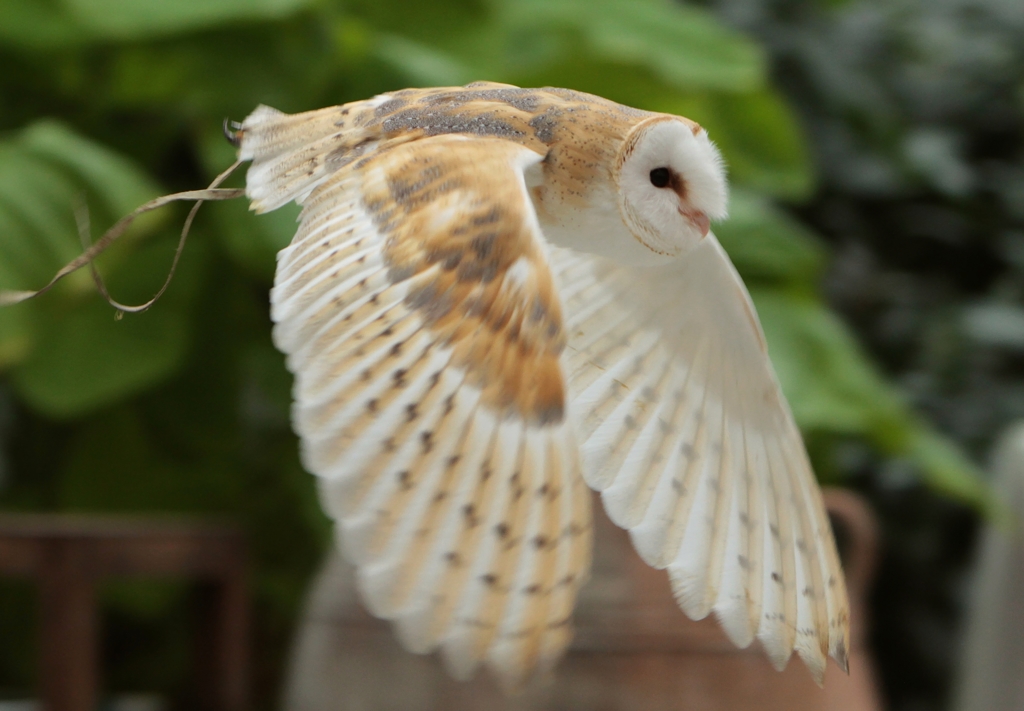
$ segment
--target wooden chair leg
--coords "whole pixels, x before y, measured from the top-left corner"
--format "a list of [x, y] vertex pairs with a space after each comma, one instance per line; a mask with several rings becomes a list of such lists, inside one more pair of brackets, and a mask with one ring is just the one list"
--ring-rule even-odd
[[247, 601], [244, 574], [241, 571], [214, 584], [204, 585], [200, 595], [201, 619], [196, 656], [196, 677], [201, 708], [211, 711], [244, 711], [247, 707], [247, 664]]
[[40, 677], [42, 686], [41, 694], [45, 711], [95, 711], [98, 691], [98, 644], [95, 584], [84, 564], [86, 560], [80, 545], [70, 541], [59, 541], [51, 544], [39, 576], [41, 609]]
[[244, 711], [248, 702], [247, 694], [248, 686], [248, 641], [247, 637], [248, 619], [246, 584], [244, 570], [238, 570], [232, 577], [224, 581], [220, 588], [217, 647], [219, 656], [221, 708], [225, 711]]

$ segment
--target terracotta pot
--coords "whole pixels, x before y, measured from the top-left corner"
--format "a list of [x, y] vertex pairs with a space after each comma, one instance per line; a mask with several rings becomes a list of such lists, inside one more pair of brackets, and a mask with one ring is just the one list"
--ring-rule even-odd
[[595, 499], [595, 560], [590, 582], [582, 589], [575, 616], [576, 636], [569, 652], [550, 679], [537, 681], [521, 694], [505, 698], [486, 673], [468, 682], [456, 682], [447, 675], [437, 655], [419, 656], [403, 651], [386, 623], [370, 617], [358, 602], [351, 568], [333, 555], [314, 586], [294, 650], [284, 706], [287, 711], [400, 710], [489, 711], [493, 709], [607, 711], [657, 711], [673, 709], [795, 711], [881, 711], [865, 641], [866, 620], [865, 596], [872, 576], [877, 536], [873, 517], [862, 500], [847, 491], [831, 490], [824, 495], [829, 511], [840, 524], [840, 539], [851, 598], [853, 627], [849, 677], [830, 662], [823, 689], [818, 687], [797, 657], [780, 673], [774, 670], [755, 643], [749, 650], [734, 649], [713, 619], [689, 621], [673, 600], [666, 574], [646, 566], [633, 551], [626, 533], [609, 522]]

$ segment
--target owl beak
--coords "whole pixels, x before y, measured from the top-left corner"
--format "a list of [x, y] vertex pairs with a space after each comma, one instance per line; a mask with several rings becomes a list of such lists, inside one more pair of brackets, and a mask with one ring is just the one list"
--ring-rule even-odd
[[696, 210], [679, 210], [694, 226], [700, 232], [702, 237], [706, 237], [710, 229], [710, 221], [708, 217], [704, 212]]

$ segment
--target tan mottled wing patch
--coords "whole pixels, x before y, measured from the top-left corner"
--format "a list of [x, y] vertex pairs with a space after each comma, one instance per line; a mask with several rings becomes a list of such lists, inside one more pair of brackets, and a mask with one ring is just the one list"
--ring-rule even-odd
[[522, 146], [543, 156], [543, 184], [534, 187], [534, 196], [543, 209], [569, 206], [575, 209], [588, 207], [594, 187], [608, 185], [613, 181], [612, 170], [621, 145], [635, 124], [656, 115], [622, 105], [597, 96], [560, 88], [525, 89], [503, 84], [479, 82], [465, 86], [400, 90], [365, 100], [290, 116], [261, 105], [244, 123], [237, 136], [242, 140], [241, 159], [257, 158], [248, 176], [253, 207], [265, 212], [304, 195], [304, 191], [335, 171], [406, 142], [434, 136], [453, 135], [499, 139]]
[[630, 531], [636, 549], [651, 566], [667, 569], [679, 604], [689, 616], [698, 620], [714, 610], [733, 642], [746, 647], [756, 636], [779, 669], [796, 650], [820, 683], [828, 653], [846, 668], [849, 638], [849, 609], [844, 582], [829, 523], [800, 436], [774, 376], [757, 317], [747, 291], [712, 234], [676, 265], [654, 268], [627, 268], [597, 257], [553, 249], [552, 262], [560, 282], [568, 343], [564, 359], [572, 410], [580, 419], [585, 478], [598, 491], [612, 520]]
[[507, 412], [540, 425], [562, 421], [565, 401], [559, 357], [564, 346], [560, 308], [535, 217], [527, 198], [522, 178], [514, 179], [511, 172], [538, 163], [541, 156], [504, 141], [444, 136], [420, 141], [406, 150], [395, 150], [381, 156], [363, 178], [363, 203], [378, 229], [387, 236], [383, 254], [392, 279], [413, 282], [406, 302], [415, 306], [438, 338], [452, 345], [454, 362], [467, 370], [467, 382], [482, 390], [483, 402], [497, 412]]
[[[280, 253], [272, 300], [275, 339], [296, 376], [294, 418], [306, 467], [320, 477], [323, 504], [337, 523], [342, 548], [357, 567], [364, 600], [374, 614], [393, 621], [405, 646], [421, 653], [440, 647], [453, 673], [467, 677], [484, 660], [511, 685], [558, 660], [571, 638], [570, 616], [578, 588], [590, 567], [590, 518], [588, 492], [579, 472], [577, 447], [564, 417], [565, 396], [560, 360], [564, 340], [560, 307], [524, 182], [523, 170], [541, 157], [505, 140], [444, 135], [383, 143], [330, 171], [318, 160], [299, 170], [313, 152], [300, 140], [261, 141], [260, 136], [289, 136], [288, 116], [268, 113], [245, 122], [241, 153], [254, 159], [247, 189], [267, 207], [294, 195], [303, 206], [300, 227], [291, 245]], [[348, 133], [336, 138], [329, 125], [342, 117], [316, 114], [308, 140], [350, 146]]]

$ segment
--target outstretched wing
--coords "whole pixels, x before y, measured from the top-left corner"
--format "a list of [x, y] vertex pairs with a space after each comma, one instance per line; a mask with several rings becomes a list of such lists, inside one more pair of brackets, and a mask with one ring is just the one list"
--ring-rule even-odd
[[[454, 674], [467, 677], [484, 660], [509, 684], [557, 660], [570, 640], [570, 613], [590, 562], [589, 493], [579, 473], [578, 448], [566, 420], [561, 354], [564, 344], [561, 310], [535, 215], [526, 192], [523, 170], [542, 159], [537, 153], [500, 139], [445, 136], [361, 148], [357, 161], [338, 150], [330, 171], [316, 155], [304, 170], [307, 139], [297, 140], [286, 116], [262, 109], [243, 125], [241, 155], [253, 159], [247, 187], [256, 207], [274, 207], [295, 196], [303, 208], [295, 240], [280, 255], [271, 299], [275, 341], [296, 376], [294, 418], [306, 467], [320, 477], [322, 501], [337, 525], [343, 550], [356, 565], [363, 598], [374, 615], [393, 620], [404, 646], [419, 653], [440, 647]], [[330, 116], [325, 115], [321, 141], [331, 142]]]
[[800, 436], [774, 376], [757, 316], [744, 285], [713, 234], [672, 267], [626, 268], [601, 258], [555, 249], [551, 260], [561, 287], [568, 344], [564, 358], [574, 416], [579, 417], [585, 479], [601, 493], [611, 520], [629, 530], [638, 553], [653, 567], [667, 568], [678, 602], [691, 618], [700, 619], [714, 610], [732, 641], [743, 648], [757, 635], [776, 667], [783, 668], [795, 648], [820, 683], [829, 652], [845, 669], [848, 640], [848, 606], [844, 582], [828, 521]]

